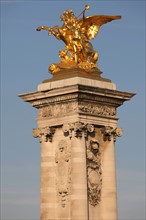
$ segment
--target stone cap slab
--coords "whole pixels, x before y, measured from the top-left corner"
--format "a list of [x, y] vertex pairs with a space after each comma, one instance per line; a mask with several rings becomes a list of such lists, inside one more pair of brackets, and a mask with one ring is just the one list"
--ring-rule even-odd
[[96, 87], [101, 88], [113, 90], [116, 90], [116, 85], [114, 83], [102, 80], [98, 80], [92, 79], [81, 77], [75, 77], [71, 78], [63, 79], [60, 80], [52, 81], [39, 84], [37, 90], [41, 92], [41, 91], [45, 91], [53, 89], [58, 88], [69, 86], [80, 84], [81, 85]]

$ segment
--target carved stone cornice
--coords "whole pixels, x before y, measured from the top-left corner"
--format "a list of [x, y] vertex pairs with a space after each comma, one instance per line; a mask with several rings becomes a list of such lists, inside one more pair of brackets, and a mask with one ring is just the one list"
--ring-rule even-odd
[[52, 105], [53, 107], [54, 103], [59, 104], [59, 103], [63, 103], [67, 102], [68, 103], [70, 101], [77, 100], [78, 96], [78, 94], [74, 93], [72, 94], [66, 94], [53, 97], [46, 97], [45, 99], [41, 99], [37, 101], [34, 102], [33, 107], [40, 108], [40, 107], [44, 107], [50, 105]]
[[55, 132], [55, 128], [47, 126], [46, 127], [38, 128], [33, 129], [32, 132], [33, 137], [38, 138], [39, 138], [40, 143], [44, 141], [44, 142], [48, 142], [49, 140], [51, 143], [53, 135]]
[[118, 90], [102, 88], [86, 85], [77, 84], [64, 87], [64, 84], [61, 85], [63, 86], [59, 88], [55, 88], [52, 90], [49, 88], [42, 92], [41, 91], [25, 94], [18, 95], [25, 101], [31, 103], [33, 107], [38, 108], [45, 106], [49, 104], [67, 102], [75, 100], [86, 100], [86, 102], [90, 101], [91, 102], [95, 102], [99, 104], [101, 103], [107, 105], [109, 105], [117, 107], [123, 104], [124, 101], [127, 101], [131, 99], [135, 94], [126, 92], [118, 91]]
[[106, 127], [101, 128], [101, 132], [103, 135], [103, 140], [106, 141], [111, 141], [112, 138], [112, 136], [115, 143], [116, 139], [117, 136], [120, 137], [122, 136], [123, 132], [121, 128], [113, 128], [109, 126], [104, 126]]
[[72, 135], [74, 131], [74, 136], [78, 138], [78, 137], [82, 137], [83, 133], [86, 138], [87, 136], [87, 134], [90, 133], [94, 132], [94, 125], [89, 124], [85, 124], [81, 122], [77, 122], [73, 123], [65, 124], [63, 126], [63, 131], [66, 136], [69, 135], [70, 138], [72, 138]]

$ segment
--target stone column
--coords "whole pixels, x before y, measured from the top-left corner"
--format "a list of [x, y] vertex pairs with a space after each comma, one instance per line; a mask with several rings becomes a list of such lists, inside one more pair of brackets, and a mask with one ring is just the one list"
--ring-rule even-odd
[[101, 207], [102, 219], [106, 220], [107, 219], [112, 220], [116, 220], [117, 218], [117, 204], [116, 185], [116, 173], [115, 154], [115, 144], [116, 136], [121, 136], [122, 134], [122, 130], [120, 129], [113, 129], [110, 127], [104, 127], [102, 130], [104, 142], [103, 145], [104, 149], [103, 156], [102, 168], [104, 172], [103, 171], [102, 180], [102, 198]]
[[76, 137], [76, 136], [72, 138], [72, 174], [71, 172], [72, 178], [72, 193], [71, 198], [72, 212], [71, 219], [72, 219], [81, 220], [79, 219], [87, 220], [88, 218], [88, 213], [87, 194], [87, 186], [86, 163], [86, 155], [85, 140], [84, 136], [78, 137]]
[[121, 131], [117, 126], [117, 109], [125, 101], [129, 100], [134, 94], [116, 90], [116, 86], [108, 80], [88, 78], [77, 74], [70, 78], [68, 77], [61, 79], [46, 81], [38, 86], [37, 92], [19, 95], [23, 100], [32, 104], [38, 111], [38, 128], [33, 130], [33, 136], [39, 138], [41, 145], [41, 197], [40, 205], [41, 215], [41, 220], [117, 220], [116, 181], [115, 152], [114, 152], [116, 136], [121, 136]]
[[33, 129], [33, 136], [39, 138], [39, 140], [41, 144], [41, 152], [40, 177], [40, 208], [41, 214], [40, 212], [41, 218], [42, 220], [49, 219], [56, 219], [57, 207], [56, 186], [54, 169], [56, 168], [54, 159], [55, 157], [55, 151], [52, 142], [52, 136], [54, 133], [54, 129], [51, 128], [46, 126], [46, 127], [41, 128]]

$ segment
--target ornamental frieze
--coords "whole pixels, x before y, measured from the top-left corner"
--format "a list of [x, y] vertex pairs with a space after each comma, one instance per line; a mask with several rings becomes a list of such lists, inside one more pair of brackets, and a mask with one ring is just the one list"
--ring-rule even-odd
[[63, 116], [67, 114], [77, 112], [78, 110], [78, 103], [76, 102], [70, 102], [61, 104], [53, 105], [52, 105], [45, 107], [39, 109], [39, 118], [54, 117]]
[[93, 104], [89, 103], [85, 103], [81, 102], [83, 103], [79, 103], [79, 109], [81, 112], [88, 113], [94, 115], [104, 116], [115, 117], [116, 115], [116, 108], [112, 106], [102, 105]]
[[79, 113], [85, 113], [90, 114], [96, 116], [110, 117], [115, 118], [116, 116], [116, 108], [112, 106], [102, 105], [92, 103], [80, 102], [70, 102], [66, 103], [60, 104], [55, 104], [44, 107], [39, 109], [38, 113], [38, 117], [41, 118], [45, 118], [60, 117], [68, 115], [66, 114]]

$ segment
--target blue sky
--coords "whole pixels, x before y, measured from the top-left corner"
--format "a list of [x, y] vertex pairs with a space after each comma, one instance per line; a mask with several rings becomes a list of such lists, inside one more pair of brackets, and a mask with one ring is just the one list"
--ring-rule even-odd
[[117, 86], [117, 90], [138, 93], [130, 102], [126, 102], [118, 109], [119, 125], [123, 129], [124, 133], [122, 137], [117, 139], [116, 146], [117, 180], [118, 206], [119, 220], [140, 220], [145, 219], [145, 131], [145, 26], [145, 1], [141, 0], [130, 0], [114, 1], [110, 0], [92, 1], [62, 1], [11, 0], [7, 1], [1, 1], [1, 220], [39, 220], [39, 197], [40, 145], [37, 139], [32, 138], [32, 128], [37, 127], [36, 121], [37, 113], [29, 104], [23, 102], [17, 95], [18, 94], [36, 91], [38, 85], [45, 79], [50, 77], [47, 71], [50, 63], [59, 61], [58, 55], [58, 51], [64, 47], [63, 43], [58, 41], [52, 36], [48, 37], [47, 32], [35, 32], [36, 27], [43, 25], [50, 26], [61, 25], [60, 16], [65, 9], [72, 9], [76, 15], [80, 14], [86, 4], [90, 4], [90, 10], [85, 14], [90, 15], [100, 14], [113, 15], [121, 15], [122, 19], [118, 21], [114, 21], [101, 27], [100, 33], [92, 42], [94, 49], [99, 52], [99, 67], [103, 72], [103, 77], [111, 79]]

